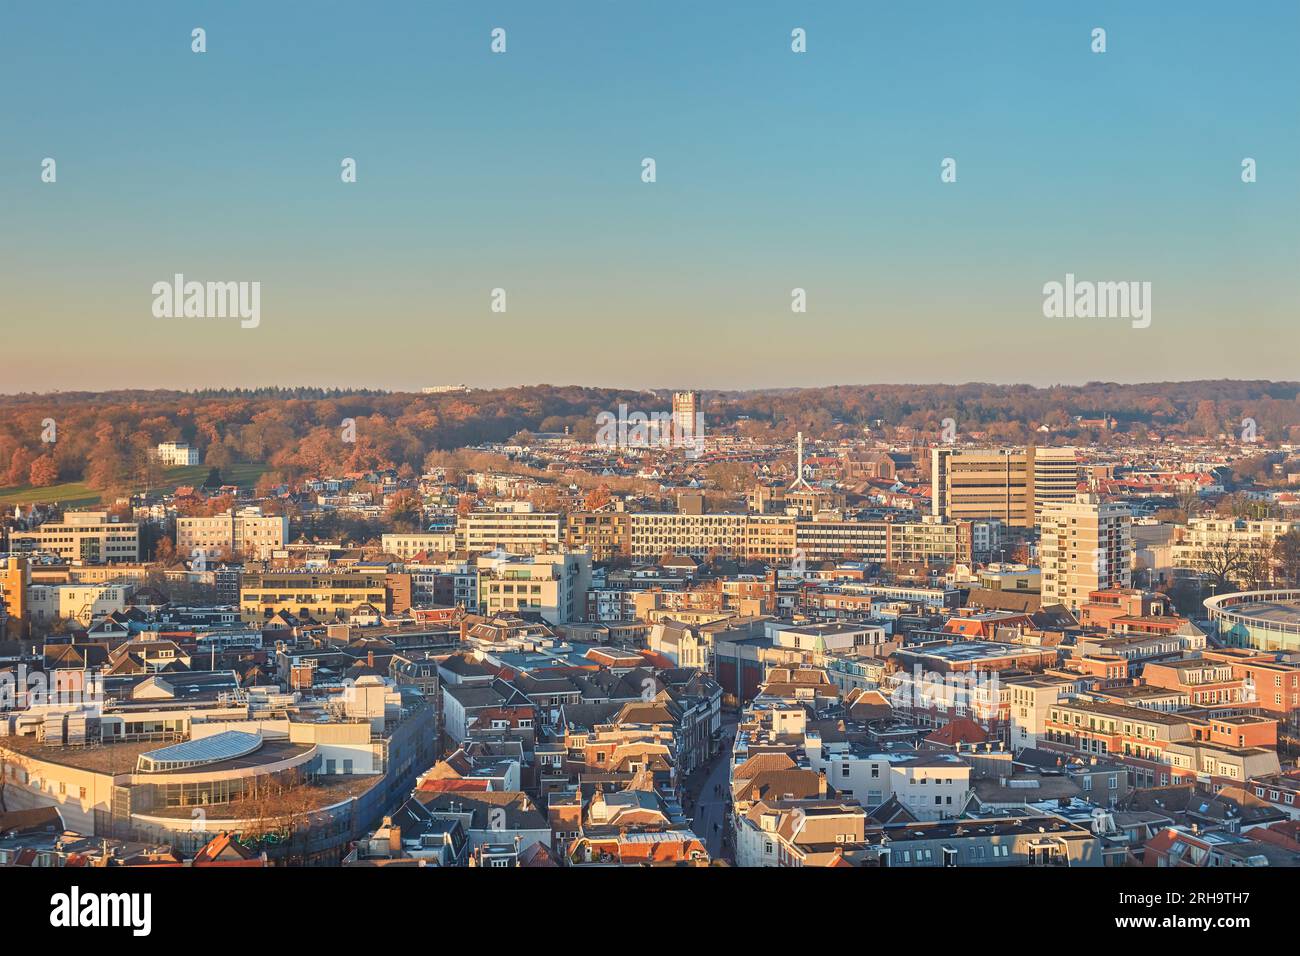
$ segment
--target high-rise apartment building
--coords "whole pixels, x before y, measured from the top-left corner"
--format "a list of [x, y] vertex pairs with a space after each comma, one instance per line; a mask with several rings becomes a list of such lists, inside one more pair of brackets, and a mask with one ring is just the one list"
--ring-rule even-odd
[[0, 558], [0, 638], [6, 637], [16, 639], [25, 635], [27, 631], [26, 608], [26, 591], [31, 579], [27, 558], [16, 555], [11, 555]]
[[1127, 588], [1131, 586], [1131, 511], [1126, 505], [1102, 502], [1096, 494], [1079, 493], [1070, 503], [1058, 502], [1047, 505], [1042, 511], [1039, 550], [1042, 601], [1043, 605], [1059, 603], [1074, 611], [1087, 602], [1090, 592], [1111, 588]]

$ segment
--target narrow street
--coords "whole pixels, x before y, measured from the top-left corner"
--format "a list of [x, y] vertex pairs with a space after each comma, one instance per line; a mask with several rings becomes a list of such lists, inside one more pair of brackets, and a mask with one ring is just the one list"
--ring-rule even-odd
[[723, 853], [723, 835], [727, 832], [726, 809], [730, 796], [728, 788], [728, 767], [737, 724], [734, 715], [725, 715], [723, 719], [721, 748], [709, 763], [688, 778], [685, 788], [688, 801], [687, 814], [693, 819], [692, 828], [704, 843], [711, 859], [732, 859], [731, 846]]

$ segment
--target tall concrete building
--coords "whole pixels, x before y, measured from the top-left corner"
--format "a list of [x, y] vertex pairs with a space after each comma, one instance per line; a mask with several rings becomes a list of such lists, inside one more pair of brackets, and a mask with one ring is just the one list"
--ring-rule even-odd
[[1072, 502], [1055, 502], [1042, 509], [1039, 550], [1042, 604], [1059, 603], [1074, 611], [1088, 601], [1089, 592], [1107, 588], [1128, 588], [1132, 585], [1131, 566], [1132, 539], [1130, 510], [1126, 505], [1102, 502], [1095, 494], [1079, 493]]
[[1031, 447], [1027, 453], [1032, 464], [1034, 513], [1037, 521], [1046, 505], [1073, 502], [1079, 490], [1082, 469], [1079, 451], [1072, 447]]
[[694, 438], [702, 434], [702, 422], [700, 418], [701, 404], [699, 392], [687, 391], [673, 393], [672, 416], [674, 437], [683, 438]]
[[0, 638], [18, 639], [27, 633], [28, 625], [27, 619], [26, 592], [31, 580], [27, 557], [16, 555], [0, 556]]
[[969, 520], [998, 519], [1013, 527], [1031, 528], [1048, 504], [1074, 501], [1082, 468], [1075, 448], [971, 449], [937, 446], [931, 450], [932, 513], [940, 517]]
[[1033, 470], [1026, 453], [1007, 449], [962, 449], [938, 446], [932, 449], [932, 513], [940, 517], [958, 519], [996, 518], [1013, 527], [1030, 527], [1033, 523]]

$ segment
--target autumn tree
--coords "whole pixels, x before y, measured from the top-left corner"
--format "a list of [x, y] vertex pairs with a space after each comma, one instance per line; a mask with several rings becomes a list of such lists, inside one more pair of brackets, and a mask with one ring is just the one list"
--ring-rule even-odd
[[29, 479], [32, 464], [36, 458], [34, 454], [23, 446], [15, 449], [11, 456], [6, 477], [7, 485], [20, 485]]
[[415, 493], [409, 490], [403, 490], [389, 496], [385, 514], [386, 519], [391, 526], [398, 530], [415, 531], [422, 529], [424, 524], [423, 517], [423, 508], [419, 498]]
[[48, 487], [55, 484], [59, 477], [58, 468], [53, 457], [47, 454], [41, 456], [33, 461], [29, 469], [28, 482], [32, 487]]

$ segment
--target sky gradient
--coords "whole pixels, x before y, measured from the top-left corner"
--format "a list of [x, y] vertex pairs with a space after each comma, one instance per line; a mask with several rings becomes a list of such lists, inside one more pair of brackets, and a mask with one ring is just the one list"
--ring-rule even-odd
[[[1128, 382], [1211, 378], [1294, 379], [1300, 362], [1300, 3], [956, 3], [525, 2], [5, 4], [0, 15], [0, 391], [293, 384], [409, 388], [456, 382], [486, 386], [532, 383], [729, 388], [883, 382]], [[1123, 319], [1044, 319], [1041, 286], [1070, 272], [1082, 279], [1151, 281], [1153, 324], [1139, 331]], [[154, 318], [150, 287], [179, 273], [196, 280], [261, 281], [261, 326], [242, 330], [237, 320]], [[807, 289], [808, 314], [790, 313], [791, 288]], [[808, 53], [790, 52], [791, 28], [807, 29]], [[507, 29], [508, 52], [490, 53], [490, 30]], [[340, 182], [342, 158], [358, 160], [358, 183]], [[190, 30], [206, 28], [208, 53], [191, 53]], [[57, 159], [58, 183], [40, 182], [42, 158]], [[957, 159], [957, 183], [940, 183], [942, 158]], [[489, 311], [492, 288], [507, 289], [508, 312]], [[655, 157], [659, 181], [641, 183], [641, 159]], [[1107, 29], [1107, 53], [1090, 52], [1090, 31]], [[1241, 183], [1240, 162], [1257, 160], [1258, 183]]]

